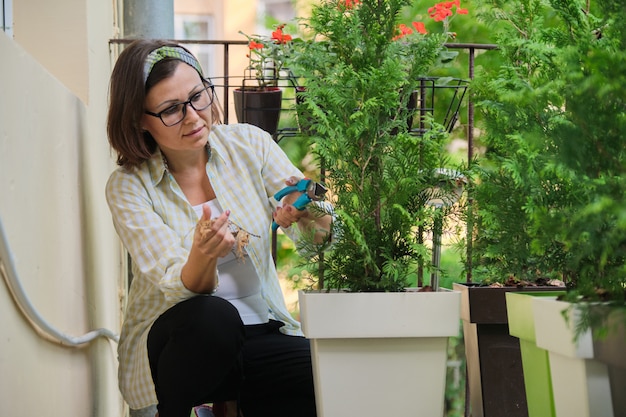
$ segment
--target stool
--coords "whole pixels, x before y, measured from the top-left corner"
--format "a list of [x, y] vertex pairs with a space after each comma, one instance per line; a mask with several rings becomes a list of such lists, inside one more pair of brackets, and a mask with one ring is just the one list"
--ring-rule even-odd
[[213, 407], [212, 407], [208, 405], [201, 405], [193, 408], [193, 416], [196, 417], [216, 417], [213, 411]]

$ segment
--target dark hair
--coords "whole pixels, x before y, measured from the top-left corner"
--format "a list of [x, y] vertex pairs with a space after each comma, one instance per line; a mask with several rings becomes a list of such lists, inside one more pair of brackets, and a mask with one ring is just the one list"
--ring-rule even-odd
[[[142, 129], [141, 122], [144, 112], [144, 105], [145, 97], [152, 87], [164, 79], [171, 77], [179, 64], [184, 62], [174, 58], [165, 58], [155, 64], [144, 85], [144, 66], [147, 56], [154, 50], [163, 46], [169, 46], [182, 47], [178, 44], [162, 40], [145, 40], [141, 39], [133, 42], [125, 48], [119, 56], [112, 72], [109, 89], [109, 106], [107, 122], [107, 132], [110, 145], [117, 153], [117, 164], [127, 168], [132, 168], [151, 158], [157, 147], [156, 143], [151, 134]], [[220, 119], [215, 104], [212, 109], [214, 117], [216, 113]]]

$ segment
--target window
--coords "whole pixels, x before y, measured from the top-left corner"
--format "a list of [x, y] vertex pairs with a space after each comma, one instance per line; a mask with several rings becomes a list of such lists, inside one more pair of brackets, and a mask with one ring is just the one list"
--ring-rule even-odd
[[13, 19], [12, 10], [12, 0], [1, 0], [0, 15], [0, 23], [2, 26], [2, 30], [12, 37], [13, 33], [12, 32]]
[[[214, 33], [213, 16], [209, 15], [176, 14], [174, 21], [175, 38], [179, 40], [208, 40], [213, 39]], [[204, 71], [206, 77], [215, 74], [215, 46], [211, 45], [205, 45], [187, 44], [186, 46], [198, 59]]]
[[264, 9], [262, 15], [270, 16], [273, 19], [280, 23], [284, 23], [291, 22], [296, 16], [292, 0], [264, 0]]

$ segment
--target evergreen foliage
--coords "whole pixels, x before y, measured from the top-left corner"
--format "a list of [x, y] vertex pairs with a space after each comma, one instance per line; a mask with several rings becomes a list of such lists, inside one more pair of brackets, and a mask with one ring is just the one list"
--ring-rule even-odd
[[403, 291], [418, 268], [428, 257], [428, 248], [424, 243], [423, 230], [432, 230], [434, 209], [425, 205], [428, 195], [423, 191], [441, 182], [434, 169], [446, 165], [444, 144], [445, 132], [434, 124], [424, 136], [409, 134], [407, 120], [413, 114], [407, 107], [409, 96], [416, 87], [419, 76], [425, 76], [442, 55], [446, 34], [413, 34], [398, 38], [399, 17], [403, 9], [410, 5], [410, 0], [347, 1], [326, 0], [313, 7], [311, 18], [302, 21], [311, 40], [294, 42], [294, 62], [290, 65], [297, 75], [305, 75], [306, 87], [300, 120], [309, 120], [305, 131], [311, 136], [314, 151], [327, 171], [325, 181], [329, 187], [337, 218], [334, 225], [333, 248], [322, 257], [320, 247], [311, 264], [311, 272], [319, 278], [318, 287], [357, 291]]
[[477, 272], [490, 279], [551, 277], [563, 279], [576, 289], [573, 293], [593, 299], [609, 299], [624, 303], [626, 283], [626, 74], [626, 11], [621, 0], [603, 0], [590, 5], [580, 0], [477, 0], [481, 16], [492, 25], [504, 62], [496, 71], [479, 71], [474, 86], [475, 99], [485, 122], [486, 158], [476, 166], [476, 184], [473, 195], [477, 215], [473, 251]]

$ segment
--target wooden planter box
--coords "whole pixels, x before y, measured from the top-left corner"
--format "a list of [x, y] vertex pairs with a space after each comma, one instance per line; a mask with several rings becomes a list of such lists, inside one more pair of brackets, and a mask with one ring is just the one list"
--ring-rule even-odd
[[509, 330], [505, 295], [509, 292], [557, 291], [563, 289], [555, 287], [508, 287], [492, 288], [473, 283], [455, 283], [453, 288], [461, 293], [461, 317], [463, 321], [463, 329], [467, 367], [470, 407], [472, 417], [528, 417], [528, 409], [523, 374], [522, 360], [519, 339], [510, 335]]

